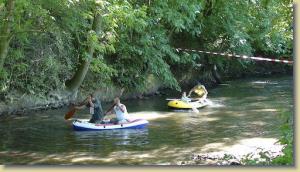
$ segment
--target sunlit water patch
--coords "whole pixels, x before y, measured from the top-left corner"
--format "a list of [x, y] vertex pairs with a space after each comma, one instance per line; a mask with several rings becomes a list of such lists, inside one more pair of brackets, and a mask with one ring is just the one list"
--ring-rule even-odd
[[[246, 154], [255, 149], [264, 148], [271, 148], [280, 137], [279, 128], [281, 122], [278, 117], [282, 111], [293, 112], [293, 82], [292, 77], [276, 77], [272, 78], [264, 78], [230, 81], [213, 89], [209, 89], [208, 97], [210, 101], [209, 105], [195, 113], [191, 111], [175, 111], [168, 109], [166, 98], [175, 97], [181, 94], [176, 93], [168, 95], [152, 97], [146, 100], [132, 100], [124, 101], [132, 118], [140, 118], [148, 120], [150, 125], [145, 129], [82, 132], [72, 131], [72, 120], [66, 121], [63, 118], [68, 109], [51, 110], [43, 112], [35, 112], [26, 116], [10, 117], [0, 120], [0, 156], [0, 164], [90, 164], [101, 165], [106, 164], [110, 165], [129, 164], [175, 164], [180, 161], [189, 159], [193, 153], [213, 153], [226, 152]], [[88, 109], [75, 113], [74, 118], [89, 118]], [[111, 104], [104, 104], [102, 108], [107, 109]]]

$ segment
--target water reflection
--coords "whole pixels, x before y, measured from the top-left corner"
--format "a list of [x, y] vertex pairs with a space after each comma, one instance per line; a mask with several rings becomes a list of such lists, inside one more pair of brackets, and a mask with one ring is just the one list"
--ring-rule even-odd
[[275, 85], [279, 83], [274, 81], [273, 82], [268, 80], [267, 80], [263, 80], [265, 81], [254, 81], [250, 83], [254, 85], [257, 84], [262, 84]]
[[[271, 146], [279, 137], [279, 127], [281, 122], [278, 117], [283, 109], [292, 113], [293, 103], [293, 89], [291, 77], [278, 78], [254, 79], [231, 81], [214, 89], [210, 89], [208, 96], [211, 101], [209, 106], [199, 109], [199, 113], [183, 112], [175, 112], [168, 109], [166, 98], [179, 95], [177, 93], [152, 97], [147, 100], [133, 100], [123, 101], [132, 117], [145, 119], [149, 121], [149, 128], [136, 130], [116, 130], [76, 132], [72, 128], [72, 121], [64, 121], [63, 117], [67, 109], [60, 109], [33, 113], [27, 116], [9, 117], [0, 120], [0, 135], [4, 138], [0, 140], [0, 163], [7, 164], [106, 164], [114, 165], [119, 164], [166, 164], [187, 159], [193, 153], [199, 153], [207, 151], [236, 151], [243, 148], [242, 144], [248, 147], [257, 147], [262, 143], [267, 147]], [[73, 117], [80, 118], [90, 118], [88, 110], [79, 112]], [[104, 104], [104, 109], [108, 108], [111, 104]]]
[[130, 145], [137, 146], [141, 146], [149, 143], [148, 136], [148, 128], [144, 128], [146, 129], [128, 129], [114, 130], [94, 131], [76, 131], [74, 135], [78, 143], [79, 142], [88, 142], [92, 140], [98, 140], [99, 142], [100, 143], [108, 139], [113, 139], [114, 143], [113, 144], [117, 146], [119, 145], [123, 145], [130, 146]]

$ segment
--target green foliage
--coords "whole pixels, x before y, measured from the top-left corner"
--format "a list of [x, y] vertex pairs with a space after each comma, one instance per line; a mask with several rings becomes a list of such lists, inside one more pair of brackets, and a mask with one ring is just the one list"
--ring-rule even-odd
[[68, 61], [67, 56], [67, 52], [63, 49], [69, 49], [68, 45], [67, 38], [61, 35], [59, 28], [55, 25], [55, 21], [51, 17], [48, 10], [43, 8], [39, 1], [20, 0], [15, 2], [14, 19], [12, 25], [12, 31], [13, 37], [11, 42], [7, 60], [5, 62], [4, 70], [6, 71], [7, 77], [1, 79], [1, 93], [13, 90], [17, 90], [23, 93], [42, 94], [48, 91], [62, 87], [61, 76], [69, 73], [66, 66], [62, 65], [66, 61]]
[[272, 159], [271, 160], [269, 152], [265, 151], [263, 151], [259, 152], [259, 157], [255, 158], [253, 158], [253, 154], [252, 153], [245, 156], [241, 161], [243, 164], [250, 165], [293, 165], [294, 163], [294, 159], [293, 154], [294, 156], [293, 146], [294, 148], [293, 139], [293, 115], [292, 113], [282, 112], [280, 117], [283, 122], [280, 128], [281, 132], [281, 139], [279, 140], [281, 144], [285, 145], [285, 146], [283, 150], [283, 155]]
[[283, 150], [284, 155], [276, 158], [272, 160], [272, 164], [281, 165], [293, 165], [295, 161], [294, 160], [294, 148], [294, 144], [293, 125], [294, 127], [293, 114], [291, 113], [283, 112], [281, 116], [281, 117], [284, 122], [281, 127], [281, 134], [282, 136], [280, 140], [280, 143], [286, 145], [284, 149]]
[[293, 165], [294, 163], [293, 150], [293, 146], [292, 144], [288, 144], [284, 149], [283, 151], [284, 155], [276, 158], [272, 160], [271, 164], [278, 165]]
[[[208, 1], [203, 1], [202, 6], [203, 9], [197, 17], [198, 22], [201, 23], [202, 32], [196, 37], [187, 32], [176, 34], [173, 43], [177, 47], [183, 47], [218, 52], [232, 53], [244, 55], [254, 55], [278, 58], [283, 56], [286, 58], [292, 58], [292, 3], [291, 1], [281, 1], [271, 0], [267, 3], [264, 1], [222, 1], [206, 0]], [[199, 72], [209, 73], [214, 63], [224, 76], [233, 76], [233, 77], [255, 72], [255, 67], [258, 63], [246, 60], [242, 60], [235, 58], [226, 58], [218, 56], [211, 56], [211, 55], [201, 59], [197, 62], [203, 64], [203, 68]], [[266, 66], [267, 69], [274, 65]]]
[[154, 23], [153, 18], [147, 14], [148, 7], [144, 5], [137, 8], [126, 1], [117, 3], [119, 4], [114, 8], [109, 8], [111, 14], [106, 17], [115, 22], [114, 23], [115, 29], [114, 29], [117, 39], [115, 46], [116, 53], [104, 57], [113, 63], [112, 64], [119, 73], [113, 79], [117, 85], [124, 86], [129, 89], [143, 90], [145, 88], [146, 80], [148, 75], [153, 74], [159, 78], [166, 85], [179, 89], [178, 84], [175, 79], [169, 68], [168, 61], [175, 61], [179, 59], [170, 45], [168, 39], [167, 30]]
[[254, 155], [257, 153], [250, 153], [246, 155], [246, 156], [241, 159], [241, 163], [247, 165], [270, 165], [272, 160], [270, 157], [270, 153], [267, 151], [260, 150], [257, 154], [258, 155]]
[[[292, 57], [292, 0], [286, 0], [251, 1], [237, 0], [220, 1], [214, 0], [190, 0], [186, 1], [178, 0], [167, 1], [163, 0], [151, 1], [127, 0], [106, 0], [102, 1], [90, 0], [16, 0], [13, 15], [13, 22], [11, 26], [12, 39], [9, 45], [9, 51], [3, 68], [0, 72], [0, 94], [5, 94], [16, 89], [22, 93], [45, 94], [52, 90], [64, 88], [65, 81], [71, 78], [83, 60], [91, 60], [90, 69], [82, 86], [83, 89], [113, 85], [141, 91], [146, 89], [148, 76], [153, 75], [166, 86], [180, 90], [180, 76], [195, 74], [199, 78], [205, 78], [209, 81], [212, 77], [212, 70], [215, 65], [224, 76], [235, 76], [254, 71], [257, 63], [244, 60], [230, 59], [222, 57], [184, 52], [179, 53], [174, 49], [178, 47], [250, 55], [259, 55], [277, 57]], [[93, 31], [92, 25], [96, 14], [101, 15], [99, 32]], [[5, 8], [7, 1], [1, 0], [0, 5], [0, 20], [2, 21], [6, 13]], [[89, 51], [89, 47], [94, 48], [93, 58]]]

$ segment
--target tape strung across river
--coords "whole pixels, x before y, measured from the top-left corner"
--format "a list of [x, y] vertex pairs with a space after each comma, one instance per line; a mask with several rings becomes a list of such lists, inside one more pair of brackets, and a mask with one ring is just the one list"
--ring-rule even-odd
[[182, 51], [188, 51], [202, 53], [217, 55], [232, 57], [234, 57], [246, 59], [250, 59], [258, 61], [263, 61], [274, 62], [290, 64], [293, 64], [293, 61], [285, 60], [275, 59], [259, 57], [253, 57], [244, 55], [240, 55], [225, 53], [221, 53], [205, 51], [190, 49], [176, 48], [177, 52]]

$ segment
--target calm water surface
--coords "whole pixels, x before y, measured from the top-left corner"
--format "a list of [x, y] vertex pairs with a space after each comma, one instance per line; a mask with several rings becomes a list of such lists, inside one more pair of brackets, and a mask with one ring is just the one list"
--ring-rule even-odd
[[[200, 109], [198, 113], [179, 111], [175, 112], [168, 109], [166, 98], [177, 97], [174, 93], [170, 95], [153, 97], [146, 100], [134, 100], [124, 101], [130, 114], [135, 117], [149, 119], [149, 125], [147, 129], [137, 130], [123, 130], [78, 132], [72, 131], [72, 120], [66, 122], [63, 118], [68, 109], [51, 110], [43, 112], [35, 112], [30, 115], [4, 118], [0, 120], [0, 164], [86, 164], [109, 165], [174, 164], [182, 160], [188, 160], [193, 153], [202, 153], [220, 151], [225, 148], [232, 149], [237, 149], [236, 145], [247, 142], [252, 139], [258, 139], [258, 144], [262, 144], [264, 140], [279, 139], [279, 129], [280, 121], [279, 116], [282, 111], [293, 112], [293, 77], [271, 77], [267, 78], [260, 78], [244, 79], [227, 82], [209, 91], [208, 98], [213, 102], [210, 106]], [[75, 118], [90, 118], [86, 109], [74, 115]], [[103, 104], [104, 110], [111, 105]]]

